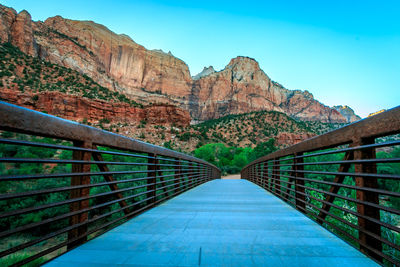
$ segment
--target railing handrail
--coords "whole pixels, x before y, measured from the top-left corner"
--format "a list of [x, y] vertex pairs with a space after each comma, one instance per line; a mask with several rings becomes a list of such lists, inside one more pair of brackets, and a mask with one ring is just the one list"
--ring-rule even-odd
[[93, 127], [30, 109], [5, 102], [0, 100], [0, 129], [16, 131], [26, 134], [31, 134], [46, 137], [55, 138], [73, 141], [82, 141], [93, 140], [95, 145], [105, 146], [117, 149], [128, 150], [136, 152], [150, 153], [155, 155], [176, 158], [205, 164], [218, 169], [216, 166], [208, 162], [189, 155], [131, 138], [119, 134], [113, 133]]
[[346, 144], [366, 138], [375, 138], [400, 133], [400, 105], [391, 109], [376, 115], [361, 120], [340, 128], [321, 135], [316, 136], [294, 145], [259, 158], [251, 162], [242, 169], [244, 169], [254, 164], [276, 158], [280, 158], [298, 153], [311, 152], [317, 150], [327, 149]]

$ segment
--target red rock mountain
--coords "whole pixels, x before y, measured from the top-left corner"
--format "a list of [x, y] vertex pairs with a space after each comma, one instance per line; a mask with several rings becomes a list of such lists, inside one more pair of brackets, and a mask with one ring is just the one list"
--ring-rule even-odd
[[128, 36], [115, 34], [104, 26], [90, 21], [74, 21], [57, 16], [48, 19], [44, 22], [34, 22], [27, 11], [17, 12], [13, 9], [0, 5], [0, 34], [1, 42], [9, 42], [16, 46], [26, 53], [75, 70], [88, 76], [101, 85], [111, 90], [121, 92], [139, 103], [160, 103], [177, 106], [189, 111], [193, 120], [200, 121], [219, 117], [229, 114], [237, 114], [260, 110], [271, 110], [283, 112], [293, 117], [305, 120], [328, 122], [348, 122], [346, 118], [336, 110], [322, 104], [313, 98], [312, 94], [307, 91], [289, 90], [271, 80], [260, 68], [258, 63], [253, 59], [242, 57], [234, 58], [222, 71], [216, 72], [211, 68], [192, 78], [187, 65], [181, 60], [168, 53], [156, 50], [149, 50], [136, 43]]
[[230, 114], [236, 114], [262, 110], [270, 110], [282, 112], [299, 119], [303, 120], [329, 122], [346, 122], [346, 119], [337, 111], [322, 104], [313, 98], [312, 94], [307, 91], [293, 90], [289, 90], [277, 83], [272, 81], [260, 68], [258, 63], [253, 59], [246, 57], [238, 57], [231, 60], [231, 61], [221, 72], [211, 72], [194, 81], [192, 96], [194, 104], [190, 108], [192, 116], [203, 120], [220, 117]]
[[361, 119], [361, 117], [355, 114], [354, 110], [352, 109], [348, 106], [338, 105], [340, 106], [334, 106], [333, 108], [337, 110], [339, 112], [345, 117], [348, 122], [352, 122], [357, 121]]

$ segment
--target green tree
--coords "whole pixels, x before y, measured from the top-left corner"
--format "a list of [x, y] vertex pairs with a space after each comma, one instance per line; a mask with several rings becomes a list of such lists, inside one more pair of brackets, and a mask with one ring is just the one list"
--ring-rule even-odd
[[252, 161], [256, 159], [269, 154], [277, 150], [277, 148], [275, 145], [275, 139], [271, 138], [266, 142], [259, 143], [254, 149], [250, 155], [250, 161]]

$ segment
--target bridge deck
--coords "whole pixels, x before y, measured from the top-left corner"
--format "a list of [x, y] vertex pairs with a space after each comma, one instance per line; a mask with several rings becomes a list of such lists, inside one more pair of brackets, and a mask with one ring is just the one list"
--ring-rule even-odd
[[148, 211], [101, 236], [53, 260], [46, 266], [100, 266], [104, 265], [123, 266], [267, 266], [377, 266], [374, 262], [302, 214], [261, 188], [245, 180], [214, 180], [191, 190]]

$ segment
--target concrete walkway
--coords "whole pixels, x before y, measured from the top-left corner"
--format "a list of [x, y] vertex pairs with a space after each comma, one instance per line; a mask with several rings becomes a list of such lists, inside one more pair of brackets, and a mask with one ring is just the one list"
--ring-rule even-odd
[[371, 260], [323, 228], [277, 198], [256, 185], [246, 180], [214, 180], [191, 190], [172, 199], [159, 206], [148, 211], [124, 224], [52, 261], [46, 266], [216, 266], [347, 266], [379, 266]]
[[241, 175], [239, 174], [234, 174], [232, 175], [228, 175], [221, 178], [222, 179], [241, 179]]

